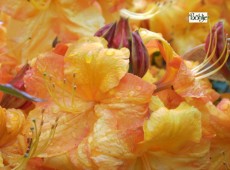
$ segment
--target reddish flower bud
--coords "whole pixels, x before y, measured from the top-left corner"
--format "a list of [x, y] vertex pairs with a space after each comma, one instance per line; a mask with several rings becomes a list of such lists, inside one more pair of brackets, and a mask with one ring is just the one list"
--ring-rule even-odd
[[[223, 22], [221, 21], [217, 22], [212, 28], [212, 29], [211, 33], [209, 33], [206, 39], [205, 48], [205, 49], [209, 56], [210, 54], [211, 56], [212, 50], [212, 48], [213, 50], [216, 44], [216, 46], [215, 54], [217, 58], [222, 55], [220, 54], [223, 52], [226, 39], [226, 35], [225, 37]], [[215, 42], [216, 40], [216, 43]]]
[[106, 25], [100, 29], [95, 33], [95, 36], [102, 37], [106, 39], [108, 43], [108, 47], [111, 48], [112, 46], [114, 36], [116, 27], [116, 22], [111, 24]]
[[130, 28], [129, 25], [128, 19], [124, 18], [121, 17], [118, 23], [117, 24], [113, 40], [112, 47], [115, 48], [119, 49], [120, 48], [124, 47], [129, 48], [129, 42], [131, 34]]
[[209, 34], [206, 39], [205, 46], [205, 50], [210, 59], [213, 64], [212, 65], [218, 70], [219, 70], [226, 79], [230, 80], [230, 67], [229, 48], [229, 43], [227, 39], [226, 35], [224, 31], [224, 26], [222, 21], [218, 21], [212, 28], [212, 30]]
[[149, 58], [147, 50], [143, 43], [141, 38], [138, 32], [138, 31], [132, 33], [131, 48], [130, 64], [130, 68], [129, 72], [130, 72], [140, 77], [143, 77], [147, 71], [149, 66]]
[[[1, 106], [5, 108], [20, 108], [24, 106], [25, 105], [29, 107], [32, 103], [32, 102], [22, 98], [19, 98], [15, 96], [8, 94], [4, 94], [2, 99], [0, 103]], [[10, 81], [9, 84], [10, 84], [17, 89], [20, 90], [24, 91], [25, 90], [23, 78], [26, 72], [29, 68], [29, 64], [26, 64], [18, 73], [15, 77], [15, 78]]]
[[95, 36], [99, 37], [103, 37], [105, 33], [109, 30], [114, 23], [109, 23], [111, 24], [108, 24], [99, 29], [94, 35]]
[[149, 57], [147, 51], [147, 50], [144, 45], [140, 36], [137, 31], [133, 33], [132, 34], [130, 28], [129, 24], [128, 19], [124, 18], [121, 17], [119, 21], [117, 23], [109, 24], [105, 26], [98, 30], [95, 34], [95, 36], [103, 37], [107, 40], [108, 44], [108, 47], [111, 48], [119, 49], [123, 47], [129, 48], [130, 52], [130, 67], [129, 72], [134, 74], [142, 78], [148, 69], [149, 63]]

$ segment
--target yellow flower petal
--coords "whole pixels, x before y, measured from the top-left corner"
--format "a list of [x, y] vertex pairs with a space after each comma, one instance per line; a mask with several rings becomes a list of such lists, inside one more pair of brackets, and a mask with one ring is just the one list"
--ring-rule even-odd
[[38, 12], [31, 3], [28, 2], [30, 1], [18, 0], [5, 0], [0, 2], [0, 10], [17, 19], [22, 20], [26, 18], [28, 18], [34, 15]]
[[98, 119], [94, 126], [93, 132], [87, 139], [87, 141], [83, 141], [71, 156], [74, 163], [78, 168], [91, 169], [116, 169], [123, 165], [126, 159], [129, 159], [133, 157], [132, 148], [130, 148], [129, 144], [124, 141], [128, 136], [123, 132], [116, 130], [116, 123], [112, 117], [108, 118], [103, 118], [103, 117]]
[[175, 153], [173, 153], [162, 151], [148, 151], [138, 158], [136, 162], [132, 165], [134, 170], [144, 169], [153, 170], [159, 170], [164, 169], [169, 170], [167, 169], [174, 170], [198, 170], [209, 169], [209, 153], [210, 145], [209, 141], [202, 141], [201, 143], [197, 144], [196, 144], [185, 149], [181, 149], [181, 150]]
[[4, 167], [3, 160], [1, 152], [0, 153], [0, 168], [3, 168]]
[[176, 109], [169, 110], [163, 107], [159, 109], [152, 113], [149, 119], [144, 124], [144, 137], [148, 144], [154, 149], [160, 149], [170, 151], [177, 151], [181, 148], [192, 142], [198, 143], [201, 138], [201, 113], [195, 108], [185, 103], [181, 103]]
[[[84, 114], [80, 114], [67, 113], [63, 112], [56, 106], [50, 103], [46, 108], [38, 107], [31, 111], [27, 119], [27, 123], [26, 134], [28, 134], [28, 137], [31, 137], [38, 142], [38, 145], [34, 144], [31, 147], [31, 152], [34, 152], [33, 155], [29, 155], [32, 157], [37, 156], [47, 157], [59, 155], [67, 152], [71, 149], [77, 146], [82, 140], [85, 137], [91, 132], [92, 126], [96, 120], [91, 108], [88, 112], [84, 112]], [[27, 132], [33, 132], [42, 134], [39, 136], [31, 136], [31, 133]], [[35, 129], [31, 131], [31, 127]]]
[[157, 78], [153, 77], [149, 70], [148, 70], [144, 76], [141, 78], [144, 80], [147, 82], [148, 82], [152, 84], [156, 82], [157, 80]]
[[[91, 38], [85, 38], [80, 40], [75, 44], [71, 45], [67, 52], [65, 59], [65, 74], [67, 77], [67, 79], [73, 82], [74, 81], [77, 86], [77, 90], [83, 98], [90, 100], [98, 100], [103, 97], [103, 93], [118, 85], [120, 79], [124, 76], [128, 69], [128, 63], [129, 53], [128, 49], [124, 48], [119, 50], [113, 49], [106, 49], [106, 42], [103, 38], [93, 37]], [[74, 73], [77, 77], [72, 78]]]
[[55, 38], [58, 37], [58, 40], [65, 42], [78, 39], [81, 36], [88, 36], [92, 35], [103, 25], [104, 21], [96, 2], [81, 2], [73, 0], [67, 1], [56, 0], [54, 1], [39, 1], [35, 0], [27, 1], [22, 0], [14, 1], [7, 1], [7, 3], [3, 2], [0, 6], [3, 10], [13, 16], [7, 29], [8, 43], [11, 51], [14, 55], [17, 60], [25, 64], [29, 60], [38, 56], [39, 53], [52, 49], [52, 44]]
[[0, 107], [0, 127], [1, 125], [0, 132], [0, 147], [11, 144], [12, 141], [16, 140], [17, 135], [21, 132], [25, 120], [23, 112], [21, 110], [11, 109], [5, 109]]

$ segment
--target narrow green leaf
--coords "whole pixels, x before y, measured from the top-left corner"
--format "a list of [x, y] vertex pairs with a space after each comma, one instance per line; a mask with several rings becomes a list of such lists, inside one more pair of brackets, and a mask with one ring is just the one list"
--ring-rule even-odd
[[38, 102], [42, 102], [45, 100], [38, 98], [37, 98], [33, 96], [32, 96], [25, 92], [17, 89], [10, 84], [0, 84], [0, 91], [2, 91], [4, 93], [12, 95], [16, 97], [23, 98], [31, 101]]

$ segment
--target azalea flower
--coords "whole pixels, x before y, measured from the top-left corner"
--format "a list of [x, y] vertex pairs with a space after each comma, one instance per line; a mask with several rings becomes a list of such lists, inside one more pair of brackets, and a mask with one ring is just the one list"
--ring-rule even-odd
[[204, 106], [206, 110], [210, 115], [211, 120], [211, 124], [215, 134], [215, 137], [212, 139], [210, 157], [210, 169], [228, 169], [229, 167], [229, 153], [230, 155], [228, 142], [229, 140], [229, 134], [228, 132], [229, 124], [230, 103], [229, 99], [222, 99], [218, 105], [214, 106], [212, 103], [208, 103]]
[[[224, 98], [213, 89], [207, 77], [221, 70], [228, 60], [229, 55], [228, 38], [224, 34], [223, 26], [218, 23], [211, 33], [201, 26], [196, 27], [202, 33], [194, 35], [191, 43], [184, 43], [181, 39], [191, 40], [190, 34], [196, 32], [194, 25], [168, 20], [172, 15], [186, 19], [188, 11], [195, 10], [208, 11], [210, 16], [216, 19], [226, 15], [217, 13], [223, 6], [217, 8], [213, 10], [209, 9], [215, 1], [193, 1], [187, 6], [183, 0], [173, 2], [131, 1], [74, 1], [12, 1], [0, 2], [0, 9], [6, 13], [1, 17], [2, 23], [0, 27], [0, 60], [2, 59], [0, 71], [3, 75], [0, 79], [0, 88], [5, 88], [16, 96], [3, 95], [0, 105], [0, 167], [4, 169], [26, 170], [99, 169], [128, 169], [133, 170], [189, 169], [193, 170], [214, 169], [229, 169], [229, 114], [230, 110], [229, 99]], [[184, 57], [189, 56], [197, 60], [193, 49], [185, 54], [186, 49], [202, 43], [208, 34], [203, 60], [195, 61], [187, 61]], [[159, 29], [160, 34], [144, 28], [139, 28], [140, 25], [153, 29]], [[104, 20], [102, 15], [106, 15], [105, 22], [113, 21], [102, 27]], [[132, 21], [130, 26], [127, 18], [134, 20], [146, 20], [144, 21]], [[117, 18], [121, 14], [121, 19], [115, 23], [113, 18]], [[174, 23], [178, 30], [182, 30], [183, 34], [174, 30]], [[160, 26], [155, 28], [155, 21]], [[37, 26], [43, 23], [43, 27]]]
[[[102, 167], [106, 166], [104, 161], [99, 161], [104, 156], [111, 160], [121, 162], [122, 160], [114, 160], [121, 152], [124, 148], [124, 153], [129, 152], [130, 154], [127, 153], [127, 159], [131, 156], [135, 146], [142, 138], [142, 133], [141, 129], [143, 122], [148, 117], [148, 104], [150, 101], [154, 86], [131, 74], [127, 73], [129, 52], [127, 49], [123, 48], [119, 50], [106, 48], [106, 41], [101, 38], [91, 37], [93, 38], [83, 38], [76, 43], [69, 45], [67, 51], [58, 51], [63, 45], [59, 44], [53, 52], [44, 53], [31, 63], [31, 68], [24, 77], [26, 90], [31, 94], [41, 97], [48, 101], [44, 103], [38, 103], [36, 108], [30, 112], [27, 121], [25, 131], [27, 138], [31, 138], [29, 131], [31, 131], [31, 127], [38, 127], [31, 132], [41, 134], [38, 136], [32, 136], [33, 142], [28, 147], [28, 159], [34, 157], [40, 156], [45, 157], [52, 157], [64, 154], [70, 154], [69, 156], [74, 165], [82, 168], [87, 166], [93, 168], [94, 164], [89, 164], [85, 165], [78, 156], [78, 150], [87, 145], [90, 140], [94, 138], [92, 145], [91, 152], [97, 145], [105, 149], [110, 145], [114, 145], [114, 153], [110, 155], [108, 149], [99, 156], [97, 160], [93, 152], [90, 158], [97, 166]], [[116, 167], [116, 163], [107, 165], [107, 167]], [[103, 138], [106, 138], [106, 143], [101, 143]], [[34, 83], [38, 87], [34, 90]], [[56, 64], [51, 66], [50, 62]], [[126, 121], [128, 116], [130, 121]], [[64, 133], [70, 135], [63, 136]], [[120, 149], [115, 149], [119, 145]], [[50, 122], [51, 118], [55, 121]], [[96, 129], [100, 128], [101, 132]], [[53, 135], [47, 135], [52, 133]]]
[[104, 21], [101, 15], [100, 10], [97, 4], [92, 1], [87, 2], [71, 1], [66, 2], [60, 1], [34, 1], [36, 0], [26, 1], [22, 0], [18, 1], [0, 1], [0, 10], [12, 16], [7, 27], [7, 40], [10, 51], [13, 55], [19, 62], [24, 64], [30, 59], [34, 58], [41, 52], [52, 49], [52, 43], [56, 36], [59, 41], [68, 41], [75, 40], [81, 36], [87, 36], [92, 35], [97, 29], [101, 27]]

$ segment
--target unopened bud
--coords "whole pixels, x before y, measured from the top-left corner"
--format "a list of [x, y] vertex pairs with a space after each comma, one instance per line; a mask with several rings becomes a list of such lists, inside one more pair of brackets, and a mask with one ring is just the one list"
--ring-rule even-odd
[[120, 48], [124, 47], [129, 48], [129, 42], [131, 34], [131, 33], [129, 25], [128, 19], [121, 17], [117, 24], [113, 40], [112, 47], [115, 48], [119, 49]]
[[95, 33], [95, 36], [102, 37], [106, 39], [108, 43], [108, 47], [111, 48], [112, 46], [114, 36], [116, 27], [116, 22], [111, 24], [106, 25], [100, 29]]
[[118, 49], [125, 47], [129, 49], [130, 51], [130, 67], [129, 72], [134, 74], [142, 78], [148, 69], [149, 63], [149, 58], [147, 50], [143, 43], [138, 31], [131, 33], [130, 27], [129, 24], [128, 19], [121, 17], [119, 21], [117, 23], [109, 24], [105, 26], [98, 30], [95, 34], [95, 36], [103, 37], [107, 40], [109, 48], [113, 48]]
[[136, 31], [132, 33], [131, 48], [130, 53], [131, 51], [130, 62], [130, 68], [129, 72], [130, 72], [140, 77], [143, 77], [147, 71], [149, 66], [149, 58], [147, 50], [143, 43], [141, 38], [138, 32], [139, 31]]
[[212, 28], [211, 33], [207, 36], [205, 44], [205, 50], [208, 56], [210, 56], [213, 66], [217, 68], [227, 80], [230, 80], [230, 75], [229, 77], [230, 72], [230, 68], [229, 47], [229, 42], [226, 35], [224, 30], [224, 26], [222, 21], [218, 21]]
[[[4, 94], [2, 99], [0, 103], [1, 106], [5, 108], [20, 108], [26, 104], [27, 106], [31, 106], [29, 105], [32, 104], [32, 102], [25, 100], [27, 99], [19, 98], [18, 97], [8, 94]], [[29, 68], [29, 64], [24, 65], [22, 68], [18, 73], [9, 83], [10, 84], [17, 89], [24, 91], [25, 90], [23, 78], [26, 72]]]
[[220, 57], [222, 53], [223, 52], [226, 40], [226, 35], [225, 37], [223, 22], [221, 21], [217, 22], [212, 28], [211, 33], [209, 33], [206, 39], [205, 48], [205, 49], [209, 56], [213, 52], [212, 49], [214, 49], [215, 45], [215, 40], [216, 42], [216, 47], [215, 54], [218, 59], [219, 55]]
[[114, 23], [109, 23], [111, 24], [108, 24], [99, 29], [99, 30], [93, 35], [98, 37], [102, 37], [106, 34], [104, 33], [107, 33], [109, 29], [110, 29], [113, 24]]

